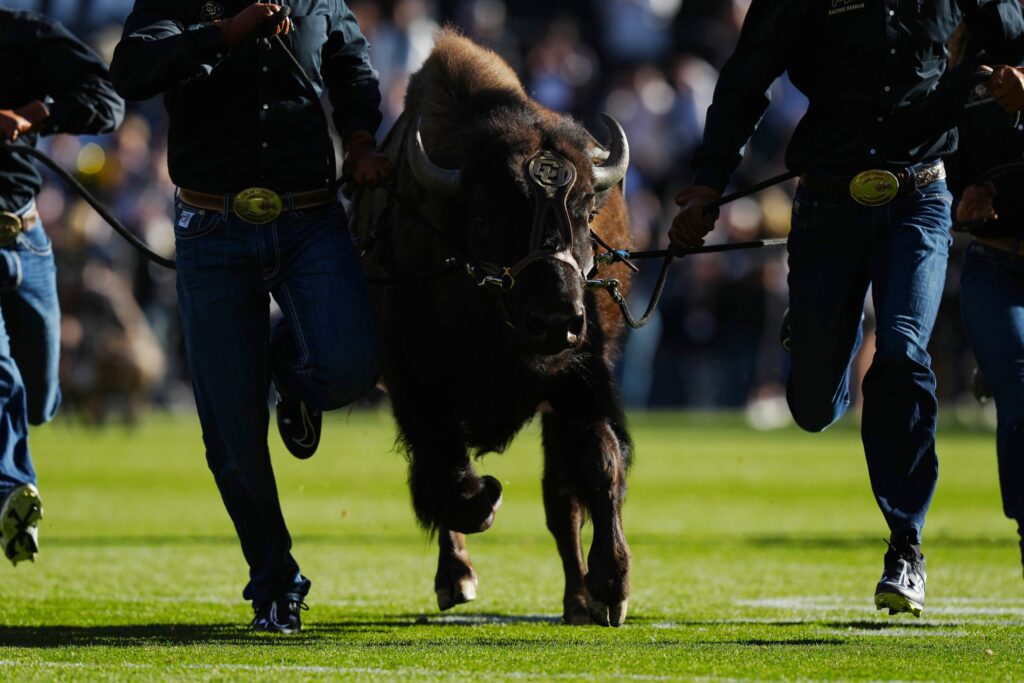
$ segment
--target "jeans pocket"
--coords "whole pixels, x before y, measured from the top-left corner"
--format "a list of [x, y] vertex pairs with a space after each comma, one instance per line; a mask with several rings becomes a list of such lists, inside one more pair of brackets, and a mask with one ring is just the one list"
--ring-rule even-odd
[[792, 220], [792, 229], [815, 227], [825, 222], [835, 207], [832, 203], [812, 196], [805, 192], [798, 191], [793, 203]]
[[36, 225], [33, 229], [19, 234], [17, 238], [17, 247], [19, 251], [26, 251], [39, 256], [48, 256], [53, 252], [52, 243], [48, 235], [41, 225]]
[[204, 237], [214, 232], [224, 221], [224, 213], [197, 208], [184, 203], [179, 200], [176, 204], [174, 231], [176, 240], [189, 240]]

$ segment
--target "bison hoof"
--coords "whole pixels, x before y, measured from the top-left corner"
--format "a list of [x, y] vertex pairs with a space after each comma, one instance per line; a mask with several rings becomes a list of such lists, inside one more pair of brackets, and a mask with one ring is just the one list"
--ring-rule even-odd
[[439, 586], [435, 588], [438, 606], [441, 611], [445, 611], [457, 605], [466, 603], [475, 600], [477, 596], [477, 580], [475, 576], [469, 576], [455, 581], [454, 584], [447, 586]]
[[606, 626], [619, 627], [624, 623], [627, 614], [628, 600], [625, 599], [613, 605], [608, 605], [601, 601], [596, 599], [587, 590], [586, 594], [588, 609], [593, 622], [599, 625]]
[[457, 519], [448, 520], [444, 525], [449, 529], [466, 534], [480, 533], [487, 530], [493, 525], [497, 511], [502, 503], [502, 487], [499, 481], [491, 476], [485, 476], [481, 478], [483, 485], [478, 493], [469, 501], [471, 510], [466, 510], [464, 514], [457, 515]]
[[571, 604], [566, 604], [563, 613], [563, 622], [568, 625], [576, 626], [581, 625], [589, 625], [593, 623], [586, 600], [581, 597], [578, 601], [574, 600]]

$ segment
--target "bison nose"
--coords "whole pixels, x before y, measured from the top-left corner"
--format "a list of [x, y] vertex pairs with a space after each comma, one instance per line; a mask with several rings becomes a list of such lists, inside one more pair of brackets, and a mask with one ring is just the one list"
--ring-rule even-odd
[[561, 350], [576, 345], [579, 341], [582, 334], [585, 322], [584, 308], [580, 305], [570, 308], [548, 309], [530, 309], [524, 312], [523, 331], [530, 340], [555, 350]]

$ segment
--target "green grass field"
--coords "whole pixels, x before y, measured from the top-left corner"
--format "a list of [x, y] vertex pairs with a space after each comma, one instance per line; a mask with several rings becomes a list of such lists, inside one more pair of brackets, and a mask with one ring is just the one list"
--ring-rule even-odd
[[328, 420], [320, 451], [311, 461], [295, 461], [271, 435], [282, 501], [294, 538], [294, 554], [313, 583], [303, 635], [282, 638], [246, 631], [251, 609], [239, 598], [247, 570], [203, 457], [195, 418], [155, 418], [134, 431], [53, 425], [35, 431], [32, 440], [46, 511], [37, 563], [0, 567], [0, 673], [8, 680], [182, 679], [259, 680], [472, 680], [973, 679], [1024, 679], [1024, 586], [1013, 526], [1001, 516], [991, 434], [946, 429], [940, 436], [942, 476], [927, 530], [928, 601], [923, 618], [882, 616], [873, 609], [872, 592], [882, 565], [884, 528], [870, 493], [857, 428], [847, 424], [821, 435], [751, 432], [738, 418], [701, 415], [635, 415], [631, 420], [637, 447], [624, 523], [634, 556], [633, 591], [628, 622], [620, 629], [560, 626], [562, 570], [542, 518], [538, 429], [530, 427], [504, 456], [490, 455], [479, 466], [505, 485], [504, 505], [492, 530], [469, 541], [480, 582], [478, 601], [440, 615], [432, 593], [435, 547], [415, 525], [404, 483], [404, 461], [393, 449], [394, 427], [387, 412], [361, 412]]

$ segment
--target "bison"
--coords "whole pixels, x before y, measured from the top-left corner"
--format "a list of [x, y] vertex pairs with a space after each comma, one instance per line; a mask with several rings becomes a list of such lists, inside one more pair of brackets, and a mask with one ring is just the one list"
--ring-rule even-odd
[[[397, 169], [394, 186], [362, 195], [353, 203], [352, 224], [362, 245], [381, 327], [383, 377], [409, 465], [409, 481], [415, 513], [423, 526], [438, 534], [440, 552], [434, 588], [441, 611], [476, 598], [477, 578], [466, 548], [466, 535], [488, 530], [502, 501], [502, 488], [496, 478], [476, 475], [470, 457], [504, 450], [516, 434], [538, 411], [542, 414], [544, 458], [543, 493], [547, 525], [555, 539], [565, 572], [563, 619], [570, 624], [622, 625], [626, 615], [632, 557], [620, 522], [632, 447], [612, 373], [612, 361], [623, 324], [612, 300], [585, 288], [594, 263], [596, 234], [608, 247], [628, 250], [631, 236], [623, 191], [629, 149], [621, 126], [605, 115], [611, 141], [604, 150], [577, 121], [544, 108], [528, 97], [513, 70], [497, 55], [449, 29], [439, 32], [433, 52], [409, 82], [405, 112], [383, 145]], [[579, 532], [587, 514], [594, 525], [593, 541], [585, 564]], [[628, 270], [617, 264], [611, 272], [628, 285]]]

